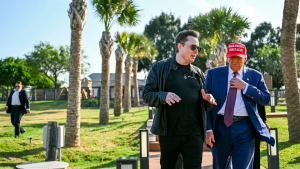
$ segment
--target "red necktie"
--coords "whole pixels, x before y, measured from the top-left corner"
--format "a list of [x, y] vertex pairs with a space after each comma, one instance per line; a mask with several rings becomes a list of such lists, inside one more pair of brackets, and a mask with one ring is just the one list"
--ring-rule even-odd
[[[227, 127], [231, 126], [231, 125], [233, 122], [233, 116], [235, 104], [237, 92], [237, 88], [229, 88], [225, 110], [224, 117], [224, 122]], [[234, 72], [234, 76], [235, 78], [237, 74], [238, 74], [238, 72]]]

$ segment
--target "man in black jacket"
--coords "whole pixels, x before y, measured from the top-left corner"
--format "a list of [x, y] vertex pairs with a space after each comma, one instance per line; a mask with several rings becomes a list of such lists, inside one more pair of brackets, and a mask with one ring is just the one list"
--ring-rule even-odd
[[5, 109], [7, 113], [10, 113], [11, 117], [11, 123], [14, 125], [15, 129], [15, 138], [18, 138], [20, 132], [23, 133], [25, 132], [25, 129], [20, 126], [20, 122], [22, 118], [22, 117], [25, 113], [30, 114], [30, 104], [28, 95], [26, 91], [27, 90], [22, 89], [22, 84], [19, 80], [15, 85], [16, 89], [12, 90], [8, 99]]
[[160, 161], [162, 169], [169, 169], [174, 168], [179, 153], [182, 153], [184, 167], [185, 169], [196, 168], [201, 168], [203, 144], [206, 127], [206, 112], [210, 111], [212, 107], [212, 103], [216, 105], [214, 98], [209, 94], [205, 94], [205, 75], [199, 68], [191, 64], [195, 59], [201, 49], [198, 42], [199, 33], [196, 31], [190, 30], [186, 30], [179, 33], [175, 39], [176, 55], [171, 58], [161, 61], [160, 61], [153, 65], [149, 73], [143, 93], [144, 100], [149, 106], [156, 107], [156, 111], [151, 131], [154, 134], [159, 135], [159, 140], [161, 151], [161, 159]]

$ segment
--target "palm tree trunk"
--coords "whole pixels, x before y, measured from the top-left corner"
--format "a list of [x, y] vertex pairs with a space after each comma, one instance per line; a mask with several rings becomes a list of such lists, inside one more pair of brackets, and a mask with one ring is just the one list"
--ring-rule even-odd
[[137, 78], [138, 64], [138, 57], [137, 57], [133, 59], [133, 73], [134, 89], [134, 106], [139, 106], [139, 93], [138, 82]]
[[298, 84], [297, 79], [296, 58], [295, 54], [295, 50], [297, 23], [296, 24], [299, 5], [299, 0], [285, 0], [284, 8], [283, 13], [282, 27], [281, 38], [281, 47], [282, 67], [284, 79], [285, 88], [286, 96], [288, 125], [289, 127], [289, 141], [296, 143], [300, 143], [300, 122], [299, 124], [300, 118], [300, 105]]
[[100, 40], [99, 44], [100, 50], [102, 57], [102, 64], [101, 83], [100, 103], [100, 108], [99, 123], [100, 125], [104, 125], [109, 123], [109, 96], [110, 70], [110, 64], [109, 60], [112, 52], [113, 44], [113, 39], [112, 41], [110, 32], [104, 31], [102, 34], [101, 40]]
[[116, 62], [116, 67], [115, 78], [114, 95], [114, 115], [116, 116], [120, 116], [122, 111], [122, 101], [123, 89], [122, 78], [123, 74], [122, 69], [124, 53], [123, 49], [120, 47], [119, 47], [115, 50]]
[[71, 32], [70, 60], [69, 83], [68, 103], [67, 110], [66, 134], [65, 137], [65, 147], [76, 147], [80, 146], [80, 123], [81, 97], [80, 93], [81, 87], [81, 48], [82, 32], [85, 22], [87, 7], [85, 0], [81, 0], [75, 1], [73, 0], [70, 4], [70, 8], [68, 12], [70, 20]]
[[72, 30], [71, 35], [70, 61], [69, 81], [70, 87], [69, 85], [68, 102], [67, 111], [66, 134], [66, 147], [76, 147], [80, 146], [80, 123], [81, 97], [80, 93], [81, 87], [81, 46], [82, 30], [78, 29], [76, 30]]
[[126, 73], [125, 76], [125, 84], [124, 101], [124, 108], [123, 112], [126, 113], [126, 112], [130, 112], [131, 106], [131, 76], [130, 76], [132, 69], [132, 59], [130, 55], [127, 55], [125, 62], [125, 69]]

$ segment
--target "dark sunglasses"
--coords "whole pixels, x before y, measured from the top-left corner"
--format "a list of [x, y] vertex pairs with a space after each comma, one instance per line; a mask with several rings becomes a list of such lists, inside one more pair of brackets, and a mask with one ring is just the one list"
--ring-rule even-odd
[[183, 43], [181, 43], [181, 44], [190, 46], [192, 51], [195, 51], [193, 50], [197, 49], [199, 53], [201, 51], [201, 47], [193, 44], [194, 45], [190, 45]]
[[17, 87], [21, 87], [19, 86], [14, 86]]

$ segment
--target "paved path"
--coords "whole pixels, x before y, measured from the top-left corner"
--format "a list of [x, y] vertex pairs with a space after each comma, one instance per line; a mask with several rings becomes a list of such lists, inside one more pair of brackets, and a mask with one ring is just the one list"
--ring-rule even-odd
[[[150, 158], [149, 162], [150, 164], [149, 169], [160, 169], [160, 152], [158, 151], [154, 152], [149, 152], [149, 156]], [[212, 155], [210, 151], [204, 151], [203, 154], [202, 165], [202, 169], [212, 169]], [[266, 169], [263, 167], [261, 167], [261, 169]]]

